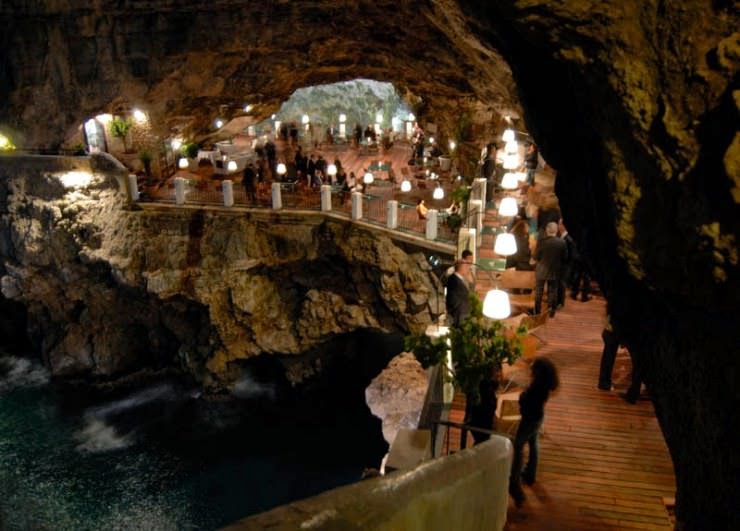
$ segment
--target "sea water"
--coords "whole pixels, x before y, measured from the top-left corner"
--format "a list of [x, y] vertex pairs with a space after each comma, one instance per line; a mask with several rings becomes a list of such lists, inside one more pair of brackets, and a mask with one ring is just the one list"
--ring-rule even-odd
[[[2, 356], [0, 360], [0, 529], [48, 529], [52, 530], [117, 529], [214, 529], [264, 510], [358, 480], [364, 467], [380, 461], [384, 449], [377, 444], [379, 427], [355, 414], [308, 425], [295, 418], [213, 414], [197, 390], [170, 382], [155, 382], [110, 400], [70, 402], [49, 380], [49, 376], [40, 365], [23, 358]], [[280, 391], [270, 384], [260, 384], [247, 377], [234, 388], [236, 399], [275, 400]], [[193, 415], [194, 410], [208, 413]]]

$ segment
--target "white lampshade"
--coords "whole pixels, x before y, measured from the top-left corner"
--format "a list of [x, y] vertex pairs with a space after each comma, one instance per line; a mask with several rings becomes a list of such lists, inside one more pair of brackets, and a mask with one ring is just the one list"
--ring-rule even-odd
[[366, 184], [372, 184], [374, 180], [374, 175], [370, 172], [368, 172], [364, 174], [363, 181]]
[[500, 203], [498, 212], [500, 216], [507, 217], [512, 217], [516, 215], [518, 211], [518, 206], [515, 198], [511, 197], [504, 197]]
[[506, 142], [505, 147], [504, 149], [506, 154], [518, 153], [519, 148], [518, 143], [514, 140]]
[[504, 319], [510, 316], [511, 312], [509, 297], [506, 292], [498, 289], [487, 291], [483, 304], [482, 312], [484, 316], [494, 319]]
[[401, 184], [401, 192], [407, 192], [411, 191], [412, 186], [410, 181], [408, 179], [404, 179]]
[[437, 200], [445, 198], [444, 197], [444, 189], [439, 186], [434, 189], [433, 196], [433, 198]]
[[222, 128], [224, 124], [223, 120], [219, 119], [218, 118], [215, 122], [215, 127], [220, 129], [221, 128]]
[[337, 173], [337, 168], [335, 164], [329, 164], [327, 168], [327, 174], [330, 176], [335, 176]]
[[310, 121], [310, 117], [306, 114], [305, 113], [302, 117], [302, 124], [308, 124]]
[[510, 172], [506, 172], [503, 177], [501, 183], [502, 188], [512, 190], [517, 188], [519, 184], [519, 180], [517, 174]]
[[515, 175], [518, 181], [523, 182], [527, 180], [527, 173], [525, 172], [516, 172]]
[[509, 170], [513, 170], [519, 167], [520, 163], [520, 159], [519, 154], [516, 153], [512, 154], [506, 154], [503, 159], [503, 168]]
[[502, 136], [502, 140], [505, 142], [515, 141], [515, 133], [513, 129], [507, 128], [504, 132]]
[[343, 114], [339, 114], [339, 122], [341, 123], [345, 123], [346, 121], [346, 114], [342, 113]]
[[188, 159], [183, 157], [179, 159], [178, 163], [178, 167], [181, 169], [187, 169], [189, 165]]
[[517, 250], [516, 240], [513, 234], [509, 233], [503, 233], [498, 235], [495, 241], [494, 250], [495, 253], [501, 256], [509, 256], [515, 254]]
[[229, 161], [227, 165], [227, 170], [230, 172], [235, 172], [237, 169], [237, 162], [232, 160], [233, 161]]
[[278, 163], [278, 164], [276, 168], [278, 175], [283, 175], [286, 173], [287, 169], [285, 164], [283, 163]]

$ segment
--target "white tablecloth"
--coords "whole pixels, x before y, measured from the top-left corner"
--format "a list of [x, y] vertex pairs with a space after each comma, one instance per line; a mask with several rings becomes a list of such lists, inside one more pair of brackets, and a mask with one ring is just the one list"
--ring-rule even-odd
[[[243, 153], [236, 153], [225, 157], [224, 161], [222, 157], [216, 160], [214, 164], [214, 173], [219, 174], [232, 174], [242, 172], [245, 168], [248, 162], [256, 162], [256, 153], [252, 152], [247, 153], [241, 152]], [[237, 166], [236, 170], [230, 171], [228, 169], [228, 163], [232, 161], [236, 162]]]

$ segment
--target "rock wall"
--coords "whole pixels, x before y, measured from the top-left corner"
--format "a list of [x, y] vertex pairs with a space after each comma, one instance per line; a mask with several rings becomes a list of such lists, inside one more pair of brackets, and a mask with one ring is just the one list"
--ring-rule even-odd
[[[422, 330], [431, 321], [438, 289], [422, 253], [410, 255], [387, 239], [356, 228], [350, 222], [328, 221], [321, 215], [255, 214], [187, 209], [129, 210], [109, 173], [95, 172], [85, 159], [67, 159], [77, 172], [91, 177], [89, 185], [75, 189], [62, 184], [71, 166], [44, 170], [35, 157], [13, 156], [0, 158], [0, 188], [5, 199], [0, 215], [0, 249], [3, 296], [27, 306], [30, 335], [45, 356], [55, 376], [91, 375], [103, 378], [144, 367], [180, 364], [206, 384], [221, 387], [239, 378], [241, 361], [262, 354], [301, 356], [342, 335], [362, 329], [375, 329], [389, 333]], [[295, 383], [316, 371], [314, 362], [291, 363], [289, 375]]]

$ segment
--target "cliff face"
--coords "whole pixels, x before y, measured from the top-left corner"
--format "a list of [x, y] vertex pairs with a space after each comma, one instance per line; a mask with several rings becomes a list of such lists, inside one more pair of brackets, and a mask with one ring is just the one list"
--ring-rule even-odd
[[[613, 319], [643, 370], [676, 467], [678, 518], [687, 528], [739, 528], [740, 519], [734, 494], [740, 490], [740, 457], [732, 444], [737, 423], [730, 413], [738, 407], [737, 331], [740, 327], [740, 268], [738, 254], [740, 189], [737, 76], [740, 63], [740, 19], [736, 4], [722, 0], [555, 1], [551, 0], [390, 2], [278, 1], [266, 3], [229, 0], [188, 2], [186, 7], [170, 0], [129, 2], [60, 0], [52, 3], [3, 2], [0, 7], [3, 53], [0, 63], [0, 127], [11, 128], [31, 144], [56, 144], [85, 117], [121, 104], [144, 104], [164, 131], [183, 116], [194, 117], [204, 132], [224, 103], [230, 109], [252, 101], [257, 117], [266, 117], [297, 87], [360, 77], [388, 80], [426, 99], [419, 113], [451, 130], [466, 108], [523, 110], [526, 122], [548, 162], [558, 169], [557, 190], [569, 230], [582, 244], [609, 299]], [[153, 291], [170, 284], [154, 273]]]
[[[87, 173], [84, 160], [67, 159], [74, 166], [51, 172], [40, 172], [27, 157], [8, 157], [3, 161], [0, 178], [6, 205], [0, 216], [0, 253], [3, 262], [2, 293], [8, 299], [21, 302], [27, 307], [32, 339], [41, 347], [54, 374], [70, 376], [85, 374], [106, 377], [139, 368], [180, 363], [206, 384], [225, 385], [239, 377], [240, 361], [262, 354], [298, 355], [314, 350], [340, 335], [367, 328], [390, 332], [418, 331], [430, 321], [436, 305], [436, 289], [423, 255], [408, 255], [389, 240], [355, 228], [349, 223], [325, 221], [323, 216], [292, 218], [288, 215], [265, 214], [260, 217], [186, 209], [172, 209], [156, 212], [125, 209], [114, 178], [103, 172], [95, 172], [88, 187], [71, 189], [61, 183], [70, 170]], [[294, 382], [315, 371], [311, 362], [292, 364], [288, 375]]]

